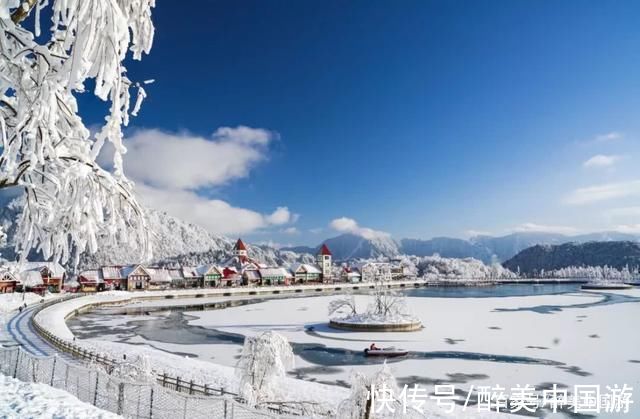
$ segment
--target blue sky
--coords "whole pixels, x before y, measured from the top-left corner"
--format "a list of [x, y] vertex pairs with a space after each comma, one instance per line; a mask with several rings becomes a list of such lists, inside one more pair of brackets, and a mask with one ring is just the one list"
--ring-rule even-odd
[[[156, 38], [150, 56], [129, 66], [132, 80], [155, 79], [139, 117], [133, 120], [128, 131], [131, 153], [125, 163], [149, 204], [220, 233], [283, 244], [315, 244], [344, 230], [364, 235], [389, 234], [396, 238], [425, 238], [442, 235], [464, 237], [480, 232], [498, 235], [516, 231], [557, 231], [571, 234], [604, 230], [640, 232], [640, 174], [638, 169], [640, 97], [640, 2], [531, 1], [204, 1], [186, 0], [178, 3], [159, 1], [155, 10]], [[100, 123], [104, 109], [93, 100], [86, 100], [88, 123]]]

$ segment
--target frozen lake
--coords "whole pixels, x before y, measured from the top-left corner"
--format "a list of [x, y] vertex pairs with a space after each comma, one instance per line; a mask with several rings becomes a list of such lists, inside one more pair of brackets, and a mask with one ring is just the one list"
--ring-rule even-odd
[[[123, 314], [123, 309], [103, 308], [69, 320], [69, 327], [79, 338], [114, 341], [134, 345], [145, 345], [161, 350], [234, 367], [245, 336], [275, 330], [289, 338], [296, 355], [296, 369], [290, 374], [301, 379], [345, 386], [352, 369], [369, 372], [379, 368], [380, 360], [365, 358], [361, 351], [373, 341], [380, 346], [393, 346], [411, 351], [409, 357], [388, 360], [400, 384], [454, 384], [465, 392], [472, 386], [499, 386], [508, 388], [528, 384], [540, 389], [552, 383], [570, 387], [581, 384], [618, 385], [626, 384], [640, 389], [640, 335], [635, 330], [640, 313], [640, 289], [600, 292], [582, 292], [577, 284], [537, 285], [518, 284], [490, 287], [405, 289], [408, 307], [423, 321], [424, 329], [416, 332], [374, 333], [338, 331], [327, 327], [327, 304], [336, 296], [323, 296], [262, 299], [234, 298], [232, 307], [201, 311], [170, 311], [166, 304], [204, 304], [206, 299], [174, 300], [129, 306], [130, 314]], [[355, 299], [362, 309], [370, 297], [358, 294]]]

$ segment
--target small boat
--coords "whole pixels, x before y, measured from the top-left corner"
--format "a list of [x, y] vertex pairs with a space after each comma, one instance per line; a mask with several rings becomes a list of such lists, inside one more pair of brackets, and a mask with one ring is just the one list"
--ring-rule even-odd
[[408, 355], [408, 351], [394, 348], [395, 347], [388, 347], [386, 348], [370, 349], [368, 348], [364, 349], [364, 355], [368, 357], [396, 357]]

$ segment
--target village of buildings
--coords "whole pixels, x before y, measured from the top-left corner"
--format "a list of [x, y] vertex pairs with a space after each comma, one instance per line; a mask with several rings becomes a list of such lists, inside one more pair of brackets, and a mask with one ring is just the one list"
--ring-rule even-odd
[[162, 267], [142, 264], [102, 266], [80, 272], [77, 276], [70, 276], [59, 263], [47, 262], [11, 262], [0, 266], [0, 293], [27, 291], [43, 294], [47, 292], [96, 292], [112, 290], [159, 290], [173, 288], [204, 288], [303, 284], [301, 283], [368, 282], [376, 280], [388, 281], [405, 277], [404, 266], [393, 261], [368, 261], [350, 265], [344, 264], [339, 266], [334, 263], [330, 249], [324, 243], [318, 252], [314, 263], [297, 263], [290, 266], [268, 266], [261, 262], [252, 258], [244, 242], [239, 238], [234, 247], [232, 257], [221, 263], [196, 266]]

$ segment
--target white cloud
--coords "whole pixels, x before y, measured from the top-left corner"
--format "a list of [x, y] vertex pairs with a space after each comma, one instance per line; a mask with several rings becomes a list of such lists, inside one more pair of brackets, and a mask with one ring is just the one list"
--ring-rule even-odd
[[624, 225], [620, 225], [616, 226], [614, 230], [622, 233], [633, 234], [639, 234], [640, 236], [640, 224], [626, 224]]
[[623, 157], [616, 155], [604, 155], [600, 154], [594, 156], [582, 163], [585, 168], [604, 168], [612, 166]]
[[309, 229], [309, 232], [313, 234], [320, 234], [323, 230], [323, 228], [319, 227], [315, 228], [313, 228]]
[[528, 222], [520, 225], [512, 229], [513, 232], [531, 232], [554, 233], [570, 235], [580, 233], [580, 230], [576, 228], [568, 226], [554, 225], [545, 225]]
[[[221, 127], [209, 138], [188, 134], [180, 134], [168, 133], [154, 129], [137, 130], [125, 142], [128, 152], [124, 155], [125, 171], [132, 179], [155, 187], [173, 189], [186, 189], [193, 190], [205, 187], [218, 186], [235, 179], [246, 177], [254, 166], [267, 158], [268, 145], [276, 135], [266, 130], [240, 126], [235, 128]], [[102, 161], [109, 156], [101, 156]]]
[[271, 224], [276, 225], [281, 225], [296, 222], [298, 218], [298, 214], [291, 213], [287, 207], [278, 207], [272, 214], [267, 217], [267, 221]]
[[608, 142], [617, 140], [623, 138], [624, 135], [621, 133], [616, 131], [612, 131], [612, 132], [597, 135], [594, 139], [594, 142]]
[[339, 232], [345, 233], [349, 233], [357, 235], [369, 240], [377, 238], [390, 237], [390, 234], [385, 232], [379, 231], [364, 227], [360, 227], [357, 222], [353, 219], [345, 217], [341, 217], [333, 220], [330, 222], [329, 226], [333, 229]]
[[296, 235], [300, 233], [300, 231], [295, 227], [292, 226], [287, 228], [281, 231], [285, 234], [292, 235]]
[[[216, 199], [208, 199], [188, 190], [178, 190], [164, 189], [138, 184], [136, 190], [141, 200], [146, 206], [163, 211], [184, 220], [201, 226], [214, 233], [221, 234], [242, 234], [276, 225], [286, 224], [294, 218], [286, 207], [281, 207], [271, 214], [264, 214], [251, 210], [232, 206], [224, 201]], [[286, 212], [288, 218], [284, 217]]]
[[579, 205], [635, 196], [640, 196], [640, 179], [631, 181], [603, 184], [583, 188], [579, 188], [571, 192], [565, 199], [565, 203], [572, 205]]
[[[238, 126], [218, 128], [209, 138], [185, 133], [169, 133], [154, 129], [137, 130], [126, 139], [127, 152], [124, 156], [125, 174], [137, 184], [135, 188], [143, 203], [148, 207], [163, 211], [189, 222], [199, 225], [216, 234], [243, 234], [270, 227], [294, 223], [299, 218], [285, 206], [277, 207], [273, 213], [265, 214], [249, 209], [235, 207], [222, 200], [208, 198], [197, 193], [202, 189], [219, 186], [234, 180], [248, 176], [250, 172], [258, 163], [267, 159], [269, 145], [278, 135], [265, 129]], [[107, 147], [99, 158], [104, 167], [110, 167], [113, 151]]]

